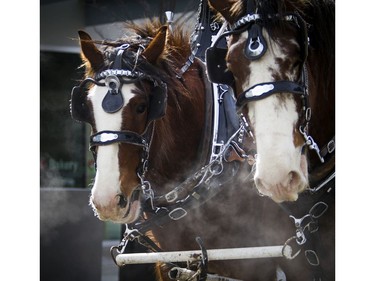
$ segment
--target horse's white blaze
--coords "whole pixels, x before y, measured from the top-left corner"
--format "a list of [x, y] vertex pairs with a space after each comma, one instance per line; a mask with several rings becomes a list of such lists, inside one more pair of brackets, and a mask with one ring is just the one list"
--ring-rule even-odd
[[[94, 185], [92, 191], [92, 197], [95, 202], [101, 206], [105, 207], [113, 204], [117, 204], [117, 200], [116, 195], [121, 194], [120, 187], [120, 175], [118, 154], [119, 150], [119, 145], [115, 143], [113, 144], [98, 147], [96, 165], [97, 163], [97, 168]], [[90, 92], [88, 96], [92, 103], [96, 128], [98, 132], [105, 130], [120, 131], [123, 120], [122, 119], [122, 109], [114, 113], [108, 113], [103, 110], [102, 106], [102, 102], [108, 90], [107, 87], [103, 87], [95, 86]], [[122, 93], [124, 100], [124, 108], [134, 95], [132, 91], [135, 87], [126, 83], [122, 88]]]
[[298, 119], [298, 115], [295, 109], [295, 105], [293, 100], [288, 99], [281, 106], [279, 101], [275, 96], [271, 96], [263, 100], [250, 104], [251, 119], [253, 121], [257, 147], [257, 157], [255, 178], [262, 180], [264, 187], [270, 189], [279, 185], [283, 187], [287, 188], [291, 180], [290, 176], [290, 172], [294, 172], [298, 173], [301, 169], [301, 148], [294, 147], [293, 134], [294, 126]]
[[[257, 148], [256, 170], [254, 177], [256, 185], [260, 192], [271, 197], [276, 201], [292, 200], [296, 200], [299, 192], [306, 184], [307, 166], [304, 162], [305, 158], [301, 158], [301, 147], [295, 147], [294, 142], [294, 132], [295, 126], [298, 120], [298, 115], [295, 101], [291, 95], [281, 93], [283, 96], [281, 100], [277, 95], [272, 95], [266, 98], [248, 103], [248, 116], [251, 123], [254, 128]], [[266, 32], [264, 35], [268, 43], [268, 50], [261, 59], [250, 62], [250, 79], [242, 85], [243, 89], [247, 89], [257, 84], [266, 82], [275, 81], [273, 74], [281, 72], [275, 58], [283, 60], [286, 56], [278, 45], [270, 41]], [[293, 73], [289, 73], [289, 79], [293, 79]]]

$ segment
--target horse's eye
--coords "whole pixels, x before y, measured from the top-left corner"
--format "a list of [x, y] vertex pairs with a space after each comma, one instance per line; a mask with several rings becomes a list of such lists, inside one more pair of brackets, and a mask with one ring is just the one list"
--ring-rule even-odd
[[146, 108], [146, 104], [144, 103], [141, 104], [136, 107], [136, 112], [140, 114], [141, 113], [145, 112]]

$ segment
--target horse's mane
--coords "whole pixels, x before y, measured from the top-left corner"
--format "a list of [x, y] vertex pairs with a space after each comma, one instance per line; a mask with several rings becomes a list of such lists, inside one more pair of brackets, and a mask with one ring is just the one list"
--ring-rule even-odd
[[[163, 25], [158, 18], [148, 19], [141, 23], [127, 22], [123, 23], [125, 36], [114, 40], [109, 39], [103, 40], [92, 40], [92, 42], [99, 46], [99, 47], [104, 54], [108, 54], [111, 50], [124, 44], [128, 44], [135, 47], [141, 45], [145, 48], [157, 34], [159, 30]], [[161, 57], [157, 63], [157, 67], [161, 67], [168, 72], [168, 75], [176, 75], [179, 69], [187, 59], [190, 54], [189, 35], [184, 29], [182, 24], [173, 25], [173, 32], [169, 32], [166, 47]], [[86, 76], [93, 76], [93, 71], [90, 67], [90, 64], [86, 62], [83, 57], [84, 66], [86, 67]], [[108, 55], [105, 62], [104, 68], [108, 67], [109, 64]]]
[[[176, 83], [174, 78], [178, 75], [181, 68], [188, 58], [191, 52], [189, 39], [190, 35], [185, 31], [182, 23], [173, 25], [173, 32], [168, 32], [167, 43], [162, 54], [154, 66], [141, 57], [137, 61], [141, 71], [159, 80], [163, 80], [168, 85]], [[95, 44], [104, 55], [104, 64], [102, 67], [103, 70], [109, 67], [113, 61], [113, 52], [115, 48], [124, 44], [128, 44], [135, 49], [141, 46], [145, 49], [157, 34], [159, 30], [163, 25], [158, 18], [149, 18], [141, 23], [127, 22], [123, 23], [125, 36], [114, 40], [110, 39], [100, 40], [86, 40]], [[80, 66], [85, 68], [85, 77], [93, 77], [97, 74], [91, 66], [90, 62], [81, 54], [83, 64]], [[133, 61], [134, 57], [132, 58], [125, 54], [124, 61]], [[180, 89], [179, 93], [183, 95], [188, 94], [186, 89]]]
[[[296, 11], [303, 14], [303, 13], [307, 6], [311, 5], [316, 0], [281, 0], [283, 1], [275, 0], [258, 0], [257, 3], [261, 2], [261, 5], [258, 5], [257, 13], [264, 15], [269, 15], [271, 11], [271, 13], [281, 13], [287, 10], [291, 11], [292, 10]], [[246, 13], [246, 8], [247, 0], [235, 0], [229, 12], [233, 18], [238, 18]]]
[[[164, 58], [170, 61], [179, 61], [179, 59], [187, 59], [191, 52], [189, 42], [189, 36], [190, 36], [184, 28], [182, 24], [173, 25], [173, 31], [169, 33], [168, 38], [168, 42], [166, 50], [164, 54]], [[141, 25], [133, 23], [124, 23], [127, 29], [144, 38], [151, 38], [155, 37], [158, 31], [163, 25], [157, 17], [152, 19], [148, 19], [145, 23]]]
[[[148, 63], [145, 59], [140, 56], [137, 67], [140, 67], [143, 72], [159, 80], [163, 80], [171, 88], [180, 87], [177, 93], [181, 95], [189, 95], [188, 91], [178, 83], [175, 78], [179, 73], [181, 68], [188, 58], [191, 53], [190, 44], [190, 34], [184, 28], [183, 23], [173, 25], [173, 31], [168, 31], [167, 42], [162, 55], [157, 61], [155, 65]], [[105, 40], [90, 40], [98, 46], [105, 56], [104, 69], [108, 68], [113, 61], [113, 49], [124, 44], [128, 44], [136, 49], [139, 46], [147, 47], [163, 25], [158, 18], [148, 19], [141, 23], [127, 22], [123, 23], [125, 36], [114, 40], [107, 39]], [[94, 77], [96, 73], [91, 67], [90, 63], [82, 56], [83, 63], [82, 67], [85, 67], [85, 77]], [[135, 59], [124, 56], [124, 61], [131, 61]]]
[[[317, 73], [316, 81], [327, 81], [324, 83], [319, 83], [318, 86], [319, 87], [318, 92], [322, 93], [322, 96], [327, 96], [329, 91], [334, 91], [335, 59], [335, 2], [326, 0], [327, 1], [310, 0], [311, 3], [306, 10], [306, 14], [305, 19], [310, 26], [309, 31], [310, 45], [316, 56], [319, 60], [319, 70], [314, 72]], [[325, 83], [331, 83], [331, 85], [327, 84]]]

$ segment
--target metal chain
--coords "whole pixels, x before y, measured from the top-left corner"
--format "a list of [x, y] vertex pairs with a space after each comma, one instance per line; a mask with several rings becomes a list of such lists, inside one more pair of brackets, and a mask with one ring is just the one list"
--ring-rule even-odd
[[[317, 232], [319, 228], [318, 223], [318, 219], [326, 212], [328, 208], [328, 204], [322, 201], [319, 201], [311, 207], [308, 213], [300, 218], [297, 218], [292, 215], [288, 216], [294, 220], [294, 224], [296, 228], [296, 235], [289, 238], [284, 244], [284, 248], [288, 245], [290, 246], [290, 242], [295, 241], [301, 248], [307, 241], [305, 231], [307, 230], [311, 233]], [[284, 249], [283, 250], [283, 255], [289, 259], [294, 259], [301, 251], [301, 249], [298, 250], [296, 254], [291, 257], [291, 258], [284, 255]], [[311, 252], [313, 250], [308, 250]]]

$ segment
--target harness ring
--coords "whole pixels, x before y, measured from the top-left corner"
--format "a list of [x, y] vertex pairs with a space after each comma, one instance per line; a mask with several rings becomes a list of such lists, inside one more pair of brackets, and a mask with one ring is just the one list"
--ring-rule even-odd
[[[287, 249], [292, 248], [289, 244], [289, 242], [296, 239], [298, 237], [294, 236], [293, 236], [286, 240], [286, 241], [283, 246], [282, 251], [282, 255], [287, 259], [291, 260], [297, 257], [298, 255], [301, 251], [301, 249], [299, 249], [293, 256], [292, 253], [287, 251]], [[286, 247], [289, 246], [289, 248]]]

